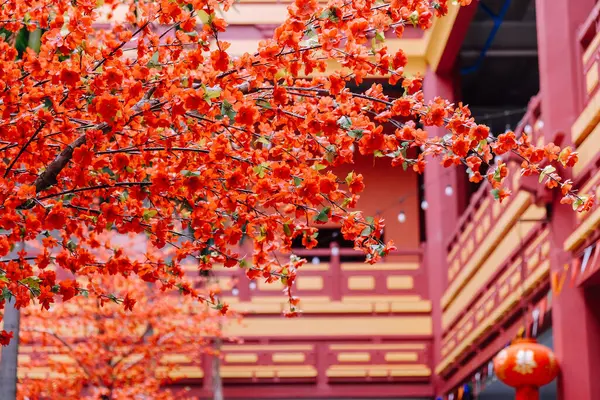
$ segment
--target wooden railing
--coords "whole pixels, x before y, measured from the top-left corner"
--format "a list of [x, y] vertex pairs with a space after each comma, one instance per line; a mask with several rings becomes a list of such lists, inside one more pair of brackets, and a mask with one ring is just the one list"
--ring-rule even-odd
[[586, 105], [596, 92], [598, 88], [600, 49], [600, 3], [596, 3], [589, 16], [579, 29], [577, 40], [581, 49], [582, 59], [582, 69], [585, 85], [584, 105]]
[[498, 268], [495, 278], [490, 284], [482, 287], [478, 292], [474, 303], [464, 311], [443, 336], [441, 353], [443, 362], [438, 365], [436, 372], [440, 373], [445, 370], [471, 350], [474, 343], [482, 341], [499, 322], [510, 320], [517, 311], [521, 297], [541, 288], [548, 278], [550, 245], [548, 228], [538, 225], [523, 241], [524, 246], [514, 250]]
[[[299, 268], [293, 290], [293, 294], [301, 298], [301, 309], [306, 313], [417, 313], [421, 314], [430, 312], [431, 305], [427, 298], [427, 283], [426, 276], [421, 267], [422, 248], [393, 250], [380, 262], [373, 265], [361, 261], [362, 252], [347, 248], [340, 248], [333, 244], [330, 248], [308, 249], [294, 249], [292, 254], [305, 258], [308, 262]], [[266, 283], [264, 278], [260, 277], [252, 281], [247, 280], [245, 269], [216, 266], [214, 273], [222, 287], [225, 301], [230, 301], [241, 311], [264, 313], [279, 313], [289, 307], [285, 298], [281, 282]], [[195, 266], [191, 264], [185, 268], [187, 275], [191, 277], [198, 274]], [[286, 263], [290, 254], [280, 254], [276, 256], [280, 263]], [[351, 257], [357, 261], [344, 261]]]
[[[491, 193], [491, 188], [487, 180], [484, 181], [478, 191], [473, 195], [467, 208], [459, 219], [456, 229], [447, 243], [448, 283], [451, 284], [457, 276], [478, 247], [501, 216], [501, 211], [509, 206], [520, 186], [520, 160], [515, 157], [508, 157], [508, 164], [510, 172], [505, 185], [514, 194], [510, 198], [501, 203], [494, 199]], [[541, 116], [541, 96], [537, 95], [530, 100], [527, 112], [517, 126], [514, 133], [519, 137], [525, 132], [534, 145], [542, 146], [544, 144], [543, 123]]]

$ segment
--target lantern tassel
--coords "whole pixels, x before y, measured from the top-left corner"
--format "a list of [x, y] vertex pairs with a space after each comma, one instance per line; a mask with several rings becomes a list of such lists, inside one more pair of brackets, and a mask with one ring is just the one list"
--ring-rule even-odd
[[516, 388], [516, 395], [515, 400], [539, 400], [539, 392], [538, 387], [532, 386], [524, 386]]

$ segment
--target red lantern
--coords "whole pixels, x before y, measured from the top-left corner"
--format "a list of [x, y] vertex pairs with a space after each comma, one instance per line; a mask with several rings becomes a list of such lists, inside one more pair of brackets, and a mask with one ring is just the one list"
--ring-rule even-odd
[[528, 339], [517, 339], [508, 347], [499, 352], [494, 359], [494, 370], [499, 379], [508, 385], [516, 388], [516, 400], [539, 400], [539, 387], [550, 383], [558, 375], [558, 364], [552, 351], [548, 348], [537, 343], [535, 339], [526, 338]]

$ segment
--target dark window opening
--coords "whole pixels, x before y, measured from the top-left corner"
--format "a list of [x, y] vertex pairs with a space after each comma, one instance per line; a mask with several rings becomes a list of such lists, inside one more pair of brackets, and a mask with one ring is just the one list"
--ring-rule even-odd
[[[330, 249], [333, 243], [336, 243], [340, 250], [340, 262], [364, 262], [366, 259], [365, 255], [360, 251], [354, 250], [354, 242], [343, 238], [340, 228], [320, 228], [317, 237], [318, 244], [311, 250], [316, 250], [314, 256], [310, 256], [310, 250], [306, 250], [306, 251], [308, 262], [320, 263], [319, 262], [331, 262], [331, 256], [330, 252], [320, 254], [322, 249]], [[300, 236], [293, 240], [292, 248], [305, 250], [304, 246], [302, 244], [302, 237]], [[383, 232], [379, 240], [385, 241]]]

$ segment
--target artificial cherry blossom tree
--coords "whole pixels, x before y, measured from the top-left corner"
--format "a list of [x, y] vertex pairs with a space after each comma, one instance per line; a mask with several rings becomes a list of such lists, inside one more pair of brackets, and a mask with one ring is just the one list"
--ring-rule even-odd
[[[559, 175], [555, 166], [573, 166], [578, 156], [568, 148], [538, 147], [526, 137], [509, 132], [496, 136], [473, 119], [467, 107], [438, 98], [425, 102], [419, 78], [404, 75], [407, 58], [402, 50], [392, 52], [385, 46], [385, 34], [403, 35], [406, 25], [427, 29], [451, 7], [468, 5], [471, 1], [425, 0], [331, 0], [324, 5], [316, 0], [295, 0], [289, 7], [288, 17], [268, 40], [261, 41], [256, 52], [233, 57], [221, 35], [228, 27], [218, 10], [228, 11], [234, 0], [105, 0], [103, 6], [96, 0], [1, 0], [0, 25], [4, 39], [0, 43], [0, 256], [6, 256], [18, 242], [41, 240], [42, 248], [35, 256], [24, 251], [1, 261], [0, 284], [4, 301], [15, 297], [18, 309], [34, 302], [50, 304], [56, 296], [71, 297], [89, 292], [89, 296], [129, 304], [106, 289], [95, 285], [92, 290], [60, 279], [48, 281], [46, 270], [52, 266], [81, 278], [93, 274], [118, 275], [157, 284], [162, 290], [174, 289], [224, 311], [226, 307], [201, 294], [184, 279], [181, 262], [192, 259], [200, 270], [210, 270], [215, 263], [246, 270], [250, 279], [282, 280], [289, 289], [303, 261], [293, 257], [281, 264], [273, 254], [290, 252], [293, 239], [300, 237], [307, 248], [315, 245], [318, 225], [331, 221], [341, 226], [343, 235], [366, 253], [368, 262], [376, 262], [394, 247], [380, 239], [383, 220], [363, 215], [356, 206], [364, 184], [360, 171], [337, 177], [334, 167], [352, 163], [356, 153], [389, 159], [393, 165], [423, 173], [427, 155], [448, 166], [468, 165], [472, 181], [488, 180], [496, 198], [501, 201], [510, 194], [502, 185], [509, 171], [503, 161], [484, 170], [496, 155], [511, 153], [522, 161], [522, 175], [537, 174], [549, 188], [559, 187], [566, 203], [581, 211], [592, 207], [593, 198], [576, 193]], [[91, 249], [106, 246], [105, 232], [145, 234], [157, 249], [175, 249], [171, 260], [153, 254], [134, 260], [115, 248], [107, 260], [98, 260]], [[127, 18], [102, 31], [93, 29], [101, 9], [128, 6]], [[348, 83], [363, 84], [366, 77], [380, 75], [400, 89], [397, 99], [385, 94], [381, 84], [373, 84], [366, 91], [349, 90]], [[246, 255], [235, 250], [243, 236], [253, 241], [253, 251]], [[326, 76], [312, 77], [325, 70], [328, 60], [335, 60], [341, 68]], [[448, 135], [431, 138], [426, 127], [445, 127]], [[297, 301], [289, 290], [290, 315], [295, 315]], [[40, 46], [26, 46], [29, 35], [38, 35]], [[2, 332], [0, 342], [7, 343], [9, 332]]]
[[[21, 318], [21, 340], [30, 343], [33, 350], [19, 368], [24, 372], [19, 384], [18, 399], [133, 399], [138, 398], [162, 400], [186, 398], [185, 393], [174, 393], [164, 389], [164, 384], [171, 381], [170, 377], [177, 376], [179, 364], [172, 357], [184, 355], [197, 366], [203, 354], [212, 351], [211, 340], [222, 335], [220, 329], [222, 316], [216, 311], [187, 297], [177, 296], [162, 296], [155, 285], [118, 277], [98, 277], [95, 283], [124, 298], [124, 308], [108, 299], [79, 296], [70, 301], [51, 305], [43, 301], [48, 297], [40, 296], [41, 308], [28, 307]], [[32, 375], [36, 367], [44, 367], [48, 376]], [[46, 271], [45, 279], [55, 280], [53, 272]]]

